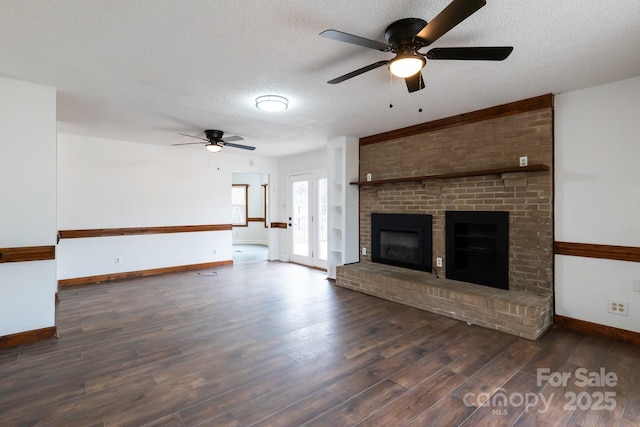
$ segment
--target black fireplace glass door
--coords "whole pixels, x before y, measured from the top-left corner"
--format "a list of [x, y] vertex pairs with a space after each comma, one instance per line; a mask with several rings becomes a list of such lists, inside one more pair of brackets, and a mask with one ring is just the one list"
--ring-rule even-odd
[[420, 263], [420, 232], [385, 230], [380, 230], [380, 252], [381, 256], [387, 259], [397, 261], [402, 261], [410, 263]]
[[424, 271], [431, 271], [432, 265], [432, 216], [427, 214], [394, 214], [372, 213], [371, 218], [371, 239], [372, 249], [371, 260], [375, 262]]

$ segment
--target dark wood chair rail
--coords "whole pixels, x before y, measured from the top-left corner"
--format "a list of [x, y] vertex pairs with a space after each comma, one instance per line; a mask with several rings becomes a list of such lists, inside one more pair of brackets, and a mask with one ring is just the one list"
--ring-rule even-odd
[[640, 262], [640, 247], [620, 246], [597, 244], [577, 243], [556, 241], [554, 244], [554, 254], [563, 255], [584, 257], [605, 259], [627, 261], [636, 262]]
[[209, 225], [166, 226], [148, 227], [116, 228], [94, 229], [66, 230], [60, 230], [59, 235], [60, 239], [78, 238], [101, 237], [135, 235], [162, 234], [173, 233], [216, 231], [232, 231], [232, 224], [211, 224]]
[[33, 246], [31, 247], [22, 247], [0, 248], [0, 263], [37, 261], [42, 260], [51, 260], [55, 259], [55, 246]]

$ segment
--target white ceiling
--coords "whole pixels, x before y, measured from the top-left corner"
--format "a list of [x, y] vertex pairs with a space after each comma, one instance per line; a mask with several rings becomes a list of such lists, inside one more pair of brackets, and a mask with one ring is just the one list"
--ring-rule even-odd
[[[365, 136], [538, 95], [565, 92], [640, 75], [640, 0], [487, 0], [488, 4], [434, 43], [431, 47], [512, 45], [515, 51], [503, 62], [428, 61], [424, 74], [426, 89], [409, 95], [402, 80], [391, 79], [385, 66], [334, 86], [325, 81], [380, 60], [392, 58], [390, 54], [318, 37], [319, 32], [332, 28], [383, 42], [385, 26], [400, 18], [416, 17], [431, 21], [451, 0], [379, 0], [357, 1], [333, 0], [310, 1], [300, 0], [0, 0], [0, 75], [57, 87], [58, 128], [60, 132], [167, 145], [187, 140], [178, 133], [202, 135], [201, 130], [213, 128], [244, 137], [246, 143], [258, 147], [254, 154], [279, 157], [320, 148], [331, 138], [342, 135]], [[288, 111], [269, 114], [256, 110], [253, 99], [262, 94], [280, 94], [291, 100]]]

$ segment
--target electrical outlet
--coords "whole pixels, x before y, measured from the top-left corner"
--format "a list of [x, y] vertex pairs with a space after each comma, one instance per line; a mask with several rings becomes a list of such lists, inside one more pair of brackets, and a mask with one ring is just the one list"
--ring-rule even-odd
[[367, 254], [367, 249], [366, 247], [362, 247], [361, 250], [361, 252], [363, 256]]
[[367, 173], [366, 175], [366, 179], [367, 181], [371, 181], [372, 179], [372, 175], [371, 173]]
[[608, 299], [608, 313], [624, 316], [628, 316], [629, 307], [628, 306], [628, 301], [622, 300], [612, 299]]
[[436, 260], [436, 266], [438, 267], [442, 267], [443, 265], [443, 259], [441, 257], [437, 257]]
[[523, 156], [519, 158], [519, 165], [520, 167], [524, 167], [528, 165], [528, 158], [527, 156]]
[[218, 250], [214, 249], [212, 251], [212, 255], [216, 255], [217, 251]]
[[117, 264], [121, 264], [122, 260], [121, 257], [117, 256], [115, 257], [114, 258], [114, 263]]
[[640, 279], [633, 279], [633, 291], [636, 292], [640, 292]]

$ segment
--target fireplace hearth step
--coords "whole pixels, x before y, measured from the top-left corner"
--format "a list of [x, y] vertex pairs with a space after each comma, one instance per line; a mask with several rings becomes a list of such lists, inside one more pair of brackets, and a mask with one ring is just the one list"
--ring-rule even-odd
[[552, 310], [551, 297], [537, 295], [523, 291], [499, 289], [437, 277], [430, 273], [374, 263], [361, 262], [338, 267], [336, 278], [336, 285], [427, 311], [453, 318], [473, 324], [501, 331], [532, 340], [538, 339], [552, 325]]

